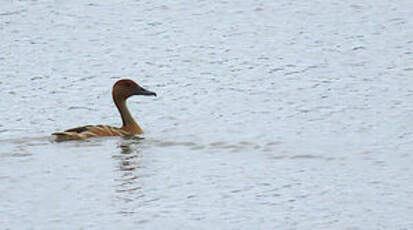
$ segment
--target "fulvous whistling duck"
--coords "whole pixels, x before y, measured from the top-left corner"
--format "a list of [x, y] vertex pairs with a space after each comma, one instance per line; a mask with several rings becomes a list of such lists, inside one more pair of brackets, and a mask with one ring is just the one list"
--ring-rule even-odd
[[68, 129], [62, 132], [56, 132], [52, 134], [55, 138], [55, 141], [76, 140], [81, 140], [92, 137], [115, 136], [132, 136], [138, 134], [142, 134], [143, 132], [139, 125], [136, 122], [129, 111], [126, 104], [126, 100], [131, 96], [136, 95], [141, 95], [156, 96], [156, 93], [143, 88], [133, 81], [128, 79], [123, 79], [116, 82], [113, 87], [112, 92], [113, 100], [121, 116], [123, 125], [119, 128], [105, 125], [90, 125]]

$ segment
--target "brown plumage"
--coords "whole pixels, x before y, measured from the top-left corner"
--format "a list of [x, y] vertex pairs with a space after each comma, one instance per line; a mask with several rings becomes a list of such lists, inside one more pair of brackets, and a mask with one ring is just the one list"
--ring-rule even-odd
[[128, 109], [126, 104], [126, 100], [131, 96], [136, 95], [149, 95], [156, 96], [156, 93], [150, 91], [143, 88], [133, 81], [128, 79], [123, 79], [116, 82], [113, 87], [112, 92], [112, 96], [115, 104], [121, 116], [123, 125], [119, 128], [105, 125], [90, 125], [68, 129], [62, 132], [56, 132], [52, 134], [55, 138], [55, 141], [76, 140], [81, 140], [92, 137], [115, 136], [130, 136], [144, 133], [140, 127], [136, 122], [130, 113]]

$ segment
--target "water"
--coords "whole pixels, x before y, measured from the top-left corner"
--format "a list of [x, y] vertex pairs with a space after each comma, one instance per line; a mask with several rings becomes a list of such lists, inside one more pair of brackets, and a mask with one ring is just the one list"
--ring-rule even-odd
[[[239, 229], [413, 229], [413, 170], [412, 165], [413, 136], [411, 128], [413, 123], [413, 37], [412, 4], [409, 0], [364, 2], [356, 1], [198, 1], [184, 2], [162, 1], [125, 1], [115, 2], [71, 1], [1, 1], [0, 8], [0, 156], [0, 225], [4, 229], [164, 229]], [[146, 133], [140, 139], [105, 138], [53, 144], [48, 138], [50, 133], [86, 124], [105, 124], [119, 126], [121, 122], [110, 96], [112, 84], [118, 79], [126, 77], [133, 79], [148, 89], [157, 92], [158, 98], [136, 97], [128, 99], [130, 109]]]

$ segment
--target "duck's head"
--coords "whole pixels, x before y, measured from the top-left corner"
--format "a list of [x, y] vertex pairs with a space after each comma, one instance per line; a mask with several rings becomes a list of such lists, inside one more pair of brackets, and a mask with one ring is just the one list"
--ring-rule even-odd
[[112, 92], [114, 98], [117, 98], [125, 100], [129, 97], [135, 95], [137, 95], [156, 96], [156, 93], [151, 91], [147, 90], [140, 86], [132, 80], [128, 79], [123, 79], [116, 82], [113, 87]]

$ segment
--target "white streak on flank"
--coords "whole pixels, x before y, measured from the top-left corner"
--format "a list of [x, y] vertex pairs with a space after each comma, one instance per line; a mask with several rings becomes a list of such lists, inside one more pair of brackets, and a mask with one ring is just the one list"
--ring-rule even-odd
[[104, 125], [103, 128], [109, 135], [109, 136], [113, 136], [113, 134], [112, 129], [108, 126]]
[[85, 131], [87, 132], [83, 132], [82, 135], [85, 135], [87, 137], [94, 137], [99, 136], [97, 134], [90, 131]]
[[114, 134], [114, 135], [118, 136], [122, 136], [123, 134], [117, 129], [112, 129], [112, 131]]

